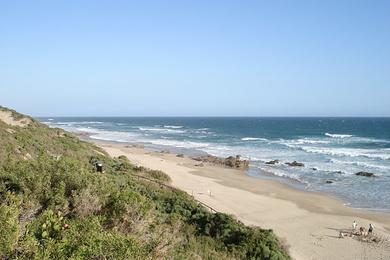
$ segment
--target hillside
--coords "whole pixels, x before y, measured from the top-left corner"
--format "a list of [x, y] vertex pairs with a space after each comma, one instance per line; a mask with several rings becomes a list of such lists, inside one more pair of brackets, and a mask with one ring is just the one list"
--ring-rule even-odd
[[[125, 157], [111, 158], [101, 149], [89, 143], [82, 141], [64, 130], [50, 128], [29, 117], [0, 106], [0, 259], [176, 259], [289, 259], [288, 255], [272, 231], [246, 226], [232, 217], [222, 213], [211, 213], [185, 193], [157, 183], [169, 183], [169, 177], [161, 172], [134, 166]], [[96, 163], [103, 163], [104, 173], [96, 172]]]

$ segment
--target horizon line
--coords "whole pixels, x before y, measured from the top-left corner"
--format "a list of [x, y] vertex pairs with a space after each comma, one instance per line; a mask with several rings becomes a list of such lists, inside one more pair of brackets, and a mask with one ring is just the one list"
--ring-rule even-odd
[[240, 115], [236, 116], [230, 115], [225, 116], [215, 115], [198, 115], [194, 116], [186, 115], [170, 115], [166, 116], [148, 115], [143, 116], [143, 115], [120, 116], [116, 115], [104, 115], [100, 116], [94, 115], [77, 115], [55, 116], [32, 116], [38, 118], [82, 118], [88, 117], [103, 118], [390, 118], [390, 116], [376, 116], [378, 115], [370, 116], [350, 116], [346, 115], [338, 116], [304, 116], [300, 115], [288, 116], [279, 115], [265, 116], [256, 116]]

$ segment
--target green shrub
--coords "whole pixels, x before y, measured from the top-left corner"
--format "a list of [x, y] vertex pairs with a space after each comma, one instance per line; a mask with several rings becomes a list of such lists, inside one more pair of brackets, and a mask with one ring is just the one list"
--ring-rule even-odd
[[[160, 183], [171, 181], [165, 173], [133, 165], [123, 156], [113, 159], [106, 155], [100, 148], [80, 140], [71, 134], [59, 129], [51, 129], [35, 121], [29, 127], [12, 127], [0, 121], [0, 259], [7, 259], [251, 259], [285, 259], [289, 258], [272, 231], [248, 227], [230, 216], [219, 213], [211, 213], [186, 193], [175, 189], [170, 189]], [[98, 162], [104, 163], [104, 174], [96, 173], [95, 167]], [[156, 181], [145, 180], [136, 176], [142, 176]]]
[[7, 192], [2, 200], [0, 206], [0, 228], [1, 232], [0, 241], [0, 258], [5, 258], [9, 253], [13, 251], [16, 246], [20, 233], [20, 228], [18, 219], [19, 207], [20, 202], [16, 195], [9, 192]]

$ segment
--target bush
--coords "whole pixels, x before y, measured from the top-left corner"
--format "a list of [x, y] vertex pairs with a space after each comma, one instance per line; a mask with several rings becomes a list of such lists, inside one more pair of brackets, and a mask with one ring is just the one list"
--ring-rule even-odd
[[13, 193], [7, 192], [1, 202], [0, 207], [0, 228], [1, 232], [0, 241], [0, 258], [5, 258], [9, 253], [13, 251], [17, 243], [19, 236], [20, 229], [18, 220], [19, 206], [20, 203], [18, 198]]
[[[272, 231], [248, 227], [228, 215], [219, 213], [213, 214], [201, 206], [186, 193], [137, 177], [141, 175], [159, 182], [169, 182], [169, 178], [165, 173], [135, 166], [124, 156], [112, 159], [94, 145], [81, 141], [74, 136], [58, 129], [51, 129], [35, 121], [28, 127], [13, 127], [0, 122], [0, 259], [7, 259], [197, 259], [289, 259]], [[105, 174], [97, 174], [95, 165], [98, 161], [104, 164]]]

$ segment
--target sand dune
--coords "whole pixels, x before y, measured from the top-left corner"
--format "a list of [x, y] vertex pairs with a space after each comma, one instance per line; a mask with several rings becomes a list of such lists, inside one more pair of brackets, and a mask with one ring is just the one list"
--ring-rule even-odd
[[18, 120], [13, 117], [11, 112], [9, 111], [1, 110], [0, 108], [0, 120], [9, 125], [14, 126], [18, 126], [23, 127], [28, 125], [32, 121], [28, 118], [23, 118], [19, 120]]

